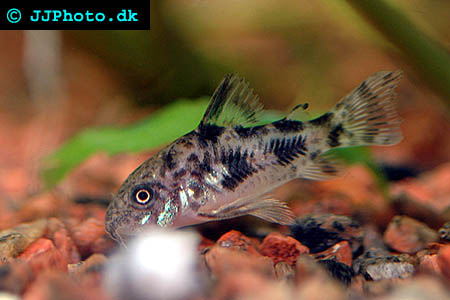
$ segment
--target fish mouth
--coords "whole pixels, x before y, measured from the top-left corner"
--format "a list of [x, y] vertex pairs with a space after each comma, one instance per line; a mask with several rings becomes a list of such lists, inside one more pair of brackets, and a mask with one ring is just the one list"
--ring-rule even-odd
[[127, 245], [131, 239], [135, 237], [135, 234], [130, 233], [126, 232], [128, 233], [121, 232], [120, 230], [117, 230], [115, 233], [115, 238], [114, 238], [122, 247], [127, 248], [126, 244]]
[[114, 230], [112, 234], [110, 232], [111, 237], [120, 244], [120, 245], [125, 248], [129, 248], [126, 246], [130, 243], [129, 242], [133, 240], [142, 233], [144, 233], [150, 231], [154, 229], [159, 230], [161, 230], [161, 227], [153, 224], [153, 225], [144, 226], [140, 227], [128, 226], [127, 225], [119, 227], [118, 228]]
[[109, 235], [112, 239], [119, 243], [119, 244], [124, 245], [128, 239], [128, 231], [124, 231], [124, 228], [129, 226], [126, 218], [123, 213], [119, 213], [118, 209], [112, 205], [110, 205], [107, 210], [105, 218], [105, 230]]
[[106, 230], [113, 239], [122, 245], [125, 245], [130, 240], [134, 238], [135, 236], [153, 226], [140, 226], [134, 223], [128, 218], [124, 215], [114, 215], [107, 218], [107, 222]]
[[126, 246], [131, 239], [135, 237], [138, 232], [139, 231], [129, 226], [125, 225], [118, 224], [120, 225], [116, 225], [108, 226], [106, 231], [107, 231], [111, 238], [121, 245], [122, 246], [126, 248]]
[[117, 223], [113, 221], [110, 219], [106, 219], [105, 226], [105, 230], [112, 239], [117, 242], [121, 244], [125, 243], [124, 242], [124, 239], [123, 234], [120, 233], [120, 228], [118, 228]]

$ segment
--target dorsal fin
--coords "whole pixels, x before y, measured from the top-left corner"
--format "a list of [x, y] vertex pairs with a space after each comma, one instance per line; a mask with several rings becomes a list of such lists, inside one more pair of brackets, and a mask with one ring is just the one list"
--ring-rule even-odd
[[210, 103], [201, 121], [200, 126], [209, 125], [214, 125], [227, 127], [238, 126], [247, 126], [257, 122], [259, 113], [263, 110], [263, 106], [259, 101], [258, 97], [249, 86], [249, 84], [242, 78], [234, 74], [227, 74], [212, 96]]
[[286, 117], [287, 121], [288, 120], [306, 121], [310, 119], [310, 116], [308, 112], [306, 111], [309, 106], [309, 104], [308, 103], [304, 103], [302, 104], [298, 104], [295, 106], [293, 108], [290, 112]]

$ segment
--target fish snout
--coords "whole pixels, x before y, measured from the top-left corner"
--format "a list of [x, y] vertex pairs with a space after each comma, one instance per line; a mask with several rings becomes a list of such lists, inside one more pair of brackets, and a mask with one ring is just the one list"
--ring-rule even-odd
[[119, 243], [124, 244], [124, 240], [121, 234], [121, 228], [125, 226], [129, 222], [129, 218], [126, 217], [127, 213], [124, 213], [123, 209], [121, 209], [115, 205], [116, 203], [114, 198], [108, 207], [106, 212], [105, 219], [105, 230], [109, 235], [113, 239]]
[[120, 236], [117, 231], [118, 225], [118, 219], [119, 219], [116, 213], [112, 207], [108, 207], [105, 218], [105, 230], [109, 235], [111, 238], [119, 242], [121, 240]]

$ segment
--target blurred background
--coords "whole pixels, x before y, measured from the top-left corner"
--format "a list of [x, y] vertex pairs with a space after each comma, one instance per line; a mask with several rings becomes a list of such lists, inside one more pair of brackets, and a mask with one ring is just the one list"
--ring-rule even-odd
[[[258, 0], [239, 1], [168, 0], [151, 2], [151, 31], [0, 31], [0, 196], [10, 208], [32, 195], [41, 192], [46, 185], [41, 172], [47, 168], [44, 158], [88, 128], [123, 128], [151, 117], [153, 113], [164, 109], [182, 99], [204, 99], [211, 95], [225, 73], [236, 72], [248, 79], [268, 109], [287, 111], [296, 104], [308, 102], [311, 115], [327, 111], [342, 97], [372, 73], [382, 70], [402, 69], [406, 73], [397, 91], [399, 112], [403, 119], [404, 140], [398, 146], [374, 149], [373, 154], [377, 161], [390, 166], [405, 167], [414, 174], [432, 169], [450, 160], [450, 125], [448, 117], [449, 95], [429, 75], [433, 70], [425, 70], [416, 56], [407, 54], [409, 46], [379, 32], [380, 27], [371, 17], [350, 5], [354, 1]], [[104, 197], [115, 191], [126, 176], [156, 149], [126, 151], [126, 147], [113, 156], [107, 155], [108, 151], [94, 151], [74, 164], [63, 181], [55, 180], [51, 187], [71, 197]], [[446, 0], [389, 0], [401, 13], [444, 49], [450, 48], [450, 2]], [[191, 113], [188, 101], [176, 107], [187, 115]], [[73, 147], [69, 157], [80, 155], [83, 150]], [[125, 138], [113, 140], [117, 147], [128, 142]], [[180, 119], [170, 119], [170, 126], [177, 127]], [[145, 135], [137, 138], [150, 141], [153, 137]], [[194, 128], [181, 128], [185, 133]]]

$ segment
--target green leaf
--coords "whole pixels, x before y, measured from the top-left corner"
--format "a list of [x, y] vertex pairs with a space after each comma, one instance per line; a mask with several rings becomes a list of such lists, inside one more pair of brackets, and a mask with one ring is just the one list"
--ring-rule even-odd
[[417, 68], [422, 73], [422, 77], [430, 83], [433, 88], [442, 95], [443, 100], [447, 100], [447, 104], [449, 104], [450, 94], [450, 58], [448, 50], [419, 29], [409, 17], [399, 8], [393, 4], [397, 1], [373, 0], [346, 0], [370, 22], [376, 26], [373, 27], [377, 29], [404, 53]]
[[53, 153], [44, 159], [43, 163], [42, 174], [47, 187], [51, 187], [55, 185], [66, 176], [69, 172], [96, 152], [105, 152], [111, 155], [122, 153], [136, 152], [155, 148], [170, 142], [192, 130], [197, 126], [208, 104], [208, 98], [203, 98], [194, 101], [190, 100], [180, 100], [160, 110], [146, 119], [137, 123], [124, 128], [118, 128], [108, 127], [87, 129], [74, 136]]

